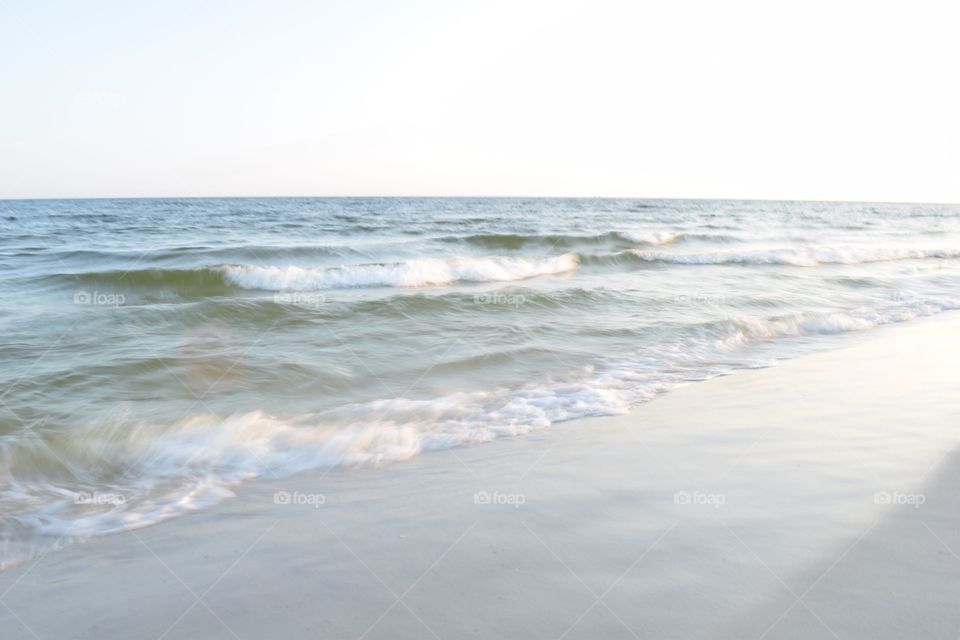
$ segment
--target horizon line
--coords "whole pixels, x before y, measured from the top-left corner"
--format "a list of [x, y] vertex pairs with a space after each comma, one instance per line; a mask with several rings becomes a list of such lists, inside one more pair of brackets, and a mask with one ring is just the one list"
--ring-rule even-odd
[[484, 200], [615, 200], [664, 201], [723, 202], [761, 202], [794, 203], [852, 204], [947, 206], [960, 206], [960, 202], [951, 202], [896, 200], [819, 199], [785, 198], [698, 197], [615, 196], [555, 196], [533, 195], [516, 196], [488, 195], [318, 195], [255, 195], [207, 196], [167, 196], [90, 196], [68, 197], [28, 197], [0, 198], [0, 203], [11, 202], [37, 202], [115, 200], [215, 200], [326, 199], [410, 199], [461, 199]]

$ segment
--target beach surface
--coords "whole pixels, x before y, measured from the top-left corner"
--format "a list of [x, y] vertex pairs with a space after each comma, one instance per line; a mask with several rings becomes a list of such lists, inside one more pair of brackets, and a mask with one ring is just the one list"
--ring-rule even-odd
[[0, 573], [0, 636], [5, 640], [40, 638], [551, 638], [957, 638], [960, 630], [960, 385], [960, 317], [950, 314], [875, 330], [842, 348], [679, 388], [621, 416], [569, 421], [529, 436], [439, 451], [381, 468], [343, 468], [259, 481], [237, 488], [235, 497], [187, 517], [54, 550]]

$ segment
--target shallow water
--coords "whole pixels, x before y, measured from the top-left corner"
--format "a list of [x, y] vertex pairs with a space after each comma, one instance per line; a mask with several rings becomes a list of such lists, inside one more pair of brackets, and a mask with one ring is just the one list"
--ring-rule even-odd
[[576, 417], [619, 413], [677, 386], [829, 347], [871, 328], [960, 307], [960, 206], [690, 201], [503, 199], [370, 199], [243, 199], [0, 201], [0, 359], [0, 566], [70, 540], [151, 524], [217, 502], [244, 480], [342, 464], [381, 464], [436, 449], [519, 435]]

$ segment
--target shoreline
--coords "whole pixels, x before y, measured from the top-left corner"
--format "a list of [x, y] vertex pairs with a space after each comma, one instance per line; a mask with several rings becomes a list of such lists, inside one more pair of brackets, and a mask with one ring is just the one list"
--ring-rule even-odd
[[960, 356], [960, 314], [948, 312], [906, 324], [881, 327], [846, 346], [676, 389], [621, 416], [580, 419], [558, 424], [547, 431], [468, 448], [437, 451], [378, 470], [339, 468], [280, 479], [264, 478], [236, 490], [237, 497], [209, 509], [151, 527], [117, 534], [54, 551], [0, 573], [0, 629], [4, 638], [301, 637], [308, 633], [334, 637], [680, 637], [902, 637], [919, 629], [931, 637], [956, 637], [960, 616], [949, 605], [960, 574], [960, 502], [949, 489], [960, 481], [960, 438], [952, 429], [960, 412], [960, 383], [952, 367]]

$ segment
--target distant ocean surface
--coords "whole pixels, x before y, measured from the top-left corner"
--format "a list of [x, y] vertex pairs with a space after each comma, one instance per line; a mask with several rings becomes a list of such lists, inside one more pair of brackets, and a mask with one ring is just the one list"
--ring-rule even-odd
[[621, 413], [676, 387], [840, 344], [876, 327], [960, 308], [960, 206], [600, 199], [291, 199], [0, 201], [0, 567], [68, 542], [155, 523], [215, 503], [244, 481], [339, 465], [376, 466], [435, 450], [525, 434], [573, 418]]

